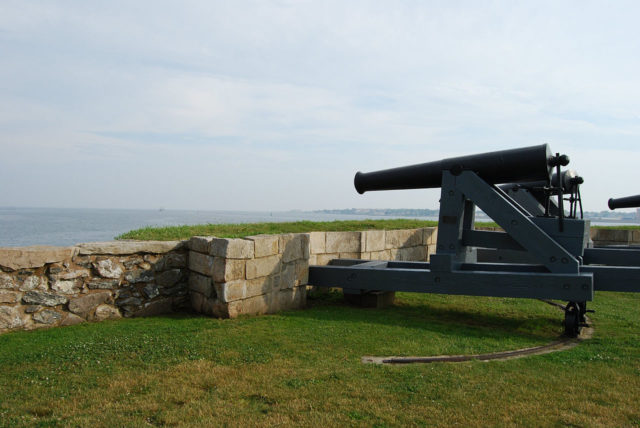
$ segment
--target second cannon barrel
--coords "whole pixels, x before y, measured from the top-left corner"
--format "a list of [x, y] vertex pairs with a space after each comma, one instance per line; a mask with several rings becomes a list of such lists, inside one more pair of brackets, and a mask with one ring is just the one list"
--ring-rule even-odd
[[640, 207], [640, 195], [636, 195], [632, 196], [617, 198], [610, 198], [608, 201], [608, 205], [611, 210], [615, 210], [617, 208], [633, 208]]

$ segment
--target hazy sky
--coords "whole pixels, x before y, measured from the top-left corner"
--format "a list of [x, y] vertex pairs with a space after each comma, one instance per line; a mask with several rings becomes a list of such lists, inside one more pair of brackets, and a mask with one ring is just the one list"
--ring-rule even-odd
[[352, 183], [354, 173], [429, 161], [453, 156], [546, 143], [555, 151], [571, 155], [571, 166], [586, 178], [582, 190], [586, 210], [605, 210], [608, 197], [640, 194], [640, 1], [602, 1], [294, 1], [49, 1], [1, 0], [0, 11], [0, 206], [274, 210], [367, 207], [437, 208], [439, 189], [356, 194]]

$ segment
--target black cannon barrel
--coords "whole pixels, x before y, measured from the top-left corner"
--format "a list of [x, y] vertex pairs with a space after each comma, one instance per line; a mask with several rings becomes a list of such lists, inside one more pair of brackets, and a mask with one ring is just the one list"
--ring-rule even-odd
[[551, 150], [547, 144], [451, 158], [419, 164], [365, 173], [357, 172], [354, 179], [355, 189], [361, 194], [367, 191], [430, 188], [436, 188], [441, 186], [442, 171], [449, 170], [455, 173], [465, 170], [470, 170], [475, 172], [486, 181], [492, 184], [509, 183], [528, 181], [548, 180], [550, 176], [552, 167], [549, 162], [552, 157]]
[[611, 210], [615, 210], [617, 208], [631, 208], [640, 207], [640, 195], [636, 195], [632, 196], [617, 198], [610, 198], [608, 201], [608, 205]]

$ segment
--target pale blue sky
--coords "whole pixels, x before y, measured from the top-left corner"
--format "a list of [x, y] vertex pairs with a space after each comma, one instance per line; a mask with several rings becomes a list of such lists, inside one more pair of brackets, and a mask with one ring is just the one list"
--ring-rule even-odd
[[585, 210], [605, 210], [607, 197], [640, 194], [640, 123], [640, 3], [633, 1], [494, 1], [174, 1], [0, 1], [0, 206], [274, 210], [367, 207], [437, 208], [439, 190], [376, 192], [358, 196], [352, 185], [354, 173], [479, 152], [548, 143], [554, 151], [570, 154], [572, 167], [585, 177], [583, 192]]

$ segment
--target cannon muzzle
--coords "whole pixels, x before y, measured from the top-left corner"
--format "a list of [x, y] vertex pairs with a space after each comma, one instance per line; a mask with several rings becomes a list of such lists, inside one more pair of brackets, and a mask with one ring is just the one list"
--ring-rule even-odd
[[[367, 191], [430, 188], [437, 188], [441, 186], [442, 172], [447, 170], [456, 175], [465, 170], [473, 171], [490, 184], [525, 182], [549, 180], [555, 162], [548, 144], [534, 146], [451, 158], [419, 164], [365, 173], [357, 172], [354, 179], [355, 189], [361, 194]], [[568, 158], [564, 157], [563, 164], [568, 163]]]
[[608, 201], [608, 205], [611, 210], [615, 210], [617, 208], [633, 208], [640, 207], [640, 195], [636, 195], [632, 196], [617, 198], [610, 198]]

